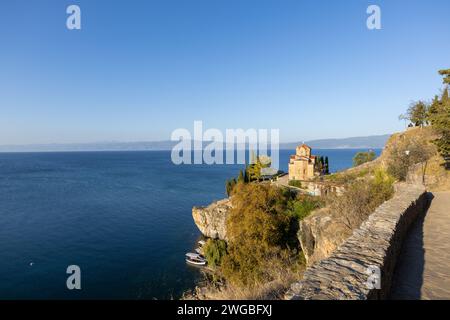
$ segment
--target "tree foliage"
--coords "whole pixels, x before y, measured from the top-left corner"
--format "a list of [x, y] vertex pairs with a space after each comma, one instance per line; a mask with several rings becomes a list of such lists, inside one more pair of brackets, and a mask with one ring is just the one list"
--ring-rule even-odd
[[267, 268], [270, 263], [280, 263], [290, 255], [287, 245], [292, 234], [292, 217], [286, 214], [287, 204], [290, 198], [290, 194], [280, 189], [267, 184], [253, 184], [238, 184], [232, 198], [233, 205], [227, 221], [227, 234], [229, 239], [228, 248], [228, 254], [223, 258], [222, 270], [227, 280], [247, 286], [263, 281], [268, 280]]
[[259, 156], [255, 158], [257, 159], [252, 159], [252, 163], [248, 165], [246, 169], [249, 182], [250, 181], [258, 181], [261, 177], [261, 170], [264, 168], [269, 168], [271, 164], [271, 160], [269, 157], [265, 156]]
[[391, 147], [389, 152], [389, 156], [387, 162], [387, 172], [392, 176], [401, 181], [406, 180], [407, 175], [410, 168], [415, 164], [427, 161], [431, 156], [433, 152], [429, 145], [425, 142], [412, 137], [413, 138], [406, 138], [402, 141]]
[[208, 239], [204, 247], [204, 251], [203, 252], [209, 266], [214, 267], [220, 266], [224, 257], [227, 253], [227, 246], [226, 242], [222, 240]]
[[290, 180], [288, 183], [289, 186], [292, 186], [298, 188], [302, 188], [302, 184], [300, 180]]
[[[446, 87], [440, 99], [437, 95], [433, 101], [429, 109], [428, 118], [433, 127], [437, 132], [441, 136], [433, 142], [437, 145], [438, 150], [443, 157], [447, 159], [450, 157], [450, 100], [448, 90]], [[449, 69], [443, 81], [448, 83], [450, 75], [450, 69]]]
[[328, 157], [319, 156], [318, 158], [317, 156], [316, 166], [316, 170], [320, 172], [321, 175], [324, 175], [329, 174], [329, 161]]
[[353, 164], [354, 166], [358, 166], [364, 163], [372, 161], [376, 158], [376, 155], [374, 151], [369, 151], [367, 152], [358, 152], [353, 158]]
[[288, 202], [287, 210], [287, 214], [297, 219], [297, 220], [301, 220], [305, 218], [313, 211], [320, 208], [324, 205], [323, 201], [318, 197], [306, 195], [300, 195], [296, 198]]
[[427, 124], [428, 115], [428, 111], [429, 107], [426, 102], [421, 101], [417, 101], [419, 102], [415, 102], [411, 103], [407, 110], [406, 114], [400, 116], [399, 118], [409, 120], [413, 125], [422, 127]]
[[374, 177], [356, 180], [352, 183], [349, 186], [342, 196], [332, 198], [330, 207], [333, 212], [339, 215], [339, 216], [347, 227], [351, 230], [356, 228], [380, 205], [391, 197], [394, 191], [393, 186], [394, 179], [387, 173], [380, 169], [375, 172]]
[[238, 183], [236, 179], [234, 178], [233, 178], [226, 181], [226, 192], [229, 197], [232, 193], [234, 188], [237, 184]]
[[446, 69], [444, 70], [440, 70], [439, 73], [442, 77], [443, 75], [443, 82], [446, 84], [450, 84], [450, 69]]

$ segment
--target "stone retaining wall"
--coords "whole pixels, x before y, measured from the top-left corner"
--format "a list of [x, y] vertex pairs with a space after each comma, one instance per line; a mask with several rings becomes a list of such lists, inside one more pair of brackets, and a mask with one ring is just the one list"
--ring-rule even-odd
[[[428, 199], [424, 186], [398, 183], [394, 197], [380, 206], [331, 256], [314, 264], [305, 271], [303, 279], [299, 282], [293, 284], [286, 295], [286, 299], [298, 300], [327, 299], [333, 300], [348, 299], [364, 300], [369, 299], [386, 299], [389, 295], [395, 265], [401, 250], [401, 245], [410, 225], [414, 222], [418, 215], [424, 213], [428, 205]], [[368, 284], [371, 270], [377, 270], [381, 272], [380, 283], [381, 289], [371, 288]]]

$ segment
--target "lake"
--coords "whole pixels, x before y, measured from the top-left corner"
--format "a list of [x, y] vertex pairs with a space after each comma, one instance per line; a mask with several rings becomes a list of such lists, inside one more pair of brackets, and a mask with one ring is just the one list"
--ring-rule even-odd
[[[45, 153], [0, 153], [0, 299], [163, 299], [178, 298], [185, 290], [193, 287], [200, 277], [198, 270], [185, 264], [184, 253], [191, 251], [200, 235], [191, 217], [192, 206], [205, 205], [225, 197], [225, 180], [236, 175], [243, 165], [172, 165], [169, 151], [152, 151], [148, 152], [89, 152]], [[347, 149], [331, 150], [322, 149], [312, 153], [329, 157], [332, 172], [350, 167], [355, 153], [362, 150]], [[78, 265], [81, 269], [81, 290], [67, 290], [66, 285], [66, 270], [69, 265]], [[289, 157], [294, 151], [280, 150], [281, 169], [286, 171]]]

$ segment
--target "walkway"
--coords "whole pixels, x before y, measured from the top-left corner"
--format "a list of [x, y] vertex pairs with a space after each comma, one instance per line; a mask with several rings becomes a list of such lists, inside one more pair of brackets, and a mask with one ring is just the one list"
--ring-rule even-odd
[[420, 218], [411, 228], [403, 246], [402, 253], [397, 264], [391, 295], [391, 299], [450, 299], [450, 192], [436, 192], [429, 196], [432, 197], [432, 202], [425, 217]]

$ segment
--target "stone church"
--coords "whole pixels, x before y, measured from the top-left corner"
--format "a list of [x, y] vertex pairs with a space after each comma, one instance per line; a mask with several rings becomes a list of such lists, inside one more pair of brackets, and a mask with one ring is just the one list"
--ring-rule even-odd
[[296, 154], [291, 156], [288, 168], [289, 174], [289, 180], [308, 180], [312, 178], [317, 174], [319, 174], [316, 169], [316, 165], [317, 157], [311, 154], [311, 148], [305, 144], [301, 144], [303, 145], [296, 147]]

